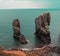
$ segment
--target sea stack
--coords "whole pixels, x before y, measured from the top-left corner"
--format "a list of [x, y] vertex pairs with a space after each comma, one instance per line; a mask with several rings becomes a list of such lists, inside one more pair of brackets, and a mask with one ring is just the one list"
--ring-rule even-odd
[[21, 34], [20, 29], [20, 23], [18, 19], [14, 19], [12, 24], [13, 26], [13, 33], [14, 31], [13, 35], [14, 39], [19, 40], [22, 44], [26, 44], [27, 42], [27, 41], [23, 34]]
[[50, 13], [44, 13], [42, 14], [37, 17], [36, 16], [35, 23], [35, 34], [36, 36], [41, 38], [45, 43], [47, 43], [51, 41], [50, 36], [49, 26], [50, 24]]

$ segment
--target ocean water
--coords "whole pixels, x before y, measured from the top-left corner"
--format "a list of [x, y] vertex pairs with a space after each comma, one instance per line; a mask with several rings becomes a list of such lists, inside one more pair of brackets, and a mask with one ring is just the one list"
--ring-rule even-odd
[[[49, 28], [51, 35], [51, 45], [56, 45], [60, 46], [60, 10], [51, 10], [53, 9], [50, 10], [46, 9], [48, 10], [44, 9], [46, 10], [42, 9], [0, 9], [0, 46], [6, 48], [11, 48], [18, 47], [27, 48], [34, 47], [36, 43], [37, 39], [36, 41], [34, 34], [35, 30], [35, 23], [34, 22], [36, 17], [40, 15], [41, 14], [46, 13], [44, 12], [49, 12], [51, 16], [51, 20]], [[14, 40], [13, 36], [13, 32], [12, 23], [14, 19], [18, 18], [20, 22], [21, 32], [26, 38], [26, 39], [30, 41], [26, 44], [21, 44], [21, 43]]]

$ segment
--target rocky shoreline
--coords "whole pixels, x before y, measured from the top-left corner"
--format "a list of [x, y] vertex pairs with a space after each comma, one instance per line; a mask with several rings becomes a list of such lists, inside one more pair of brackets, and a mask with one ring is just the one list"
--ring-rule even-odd
[[0, 56], [56, 56], [60, 55], [60, 47], [56, 46], [50, 46], [46, 45], [46, 46], [41, 47], [43, 48], [37, 48], [27, 49], [21, 48], [23, 49], [20, 48], [8, 50], [4, 50], [3, 48], [0, 48]]

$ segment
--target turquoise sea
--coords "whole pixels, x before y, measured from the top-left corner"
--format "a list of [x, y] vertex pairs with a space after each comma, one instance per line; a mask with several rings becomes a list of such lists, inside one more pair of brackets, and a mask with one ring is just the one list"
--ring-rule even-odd
[[[35, 27], [35, 23], [34, 22], [35, 18], [41, 14], [46, 13], [44, 12], [49, 12], [51, 16], [51, 20], [49, 28], [51, 35], [51, 45], [56, 45], [60, 46], [60, 10], [48, 9], [43, 10], [45, 9], [0, 9], [0, 46], [6, 48], [20, 47], [27, 48], [34, 47], [35, 43], [36, 45], [36, 40], [34, 35]], [[15, 19], [18, 18], [20, 22], [21, 30], [21, 32], [26, 38], [27, 39], [29, 40], [28, 44], [24, 44], [24, 45], [19, 42], [16, 42], [13, 37], [13, 32], [12, 23], [14, 19]]]

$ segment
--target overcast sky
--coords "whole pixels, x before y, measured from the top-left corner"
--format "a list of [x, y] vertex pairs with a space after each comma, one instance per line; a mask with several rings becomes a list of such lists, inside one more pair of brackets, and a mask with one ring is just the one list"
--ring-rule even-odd
[[[60, 5], [60, 1], [57, 0], [0, 0], [0, 9], [3, 9], [3, 8], [6, 9], [7, 8], [7, 9], [10, 9], [10, 8], [59, 8], [59, 6], [58, 5]], [[58, 4], [58, 5], [57, 4]]]

